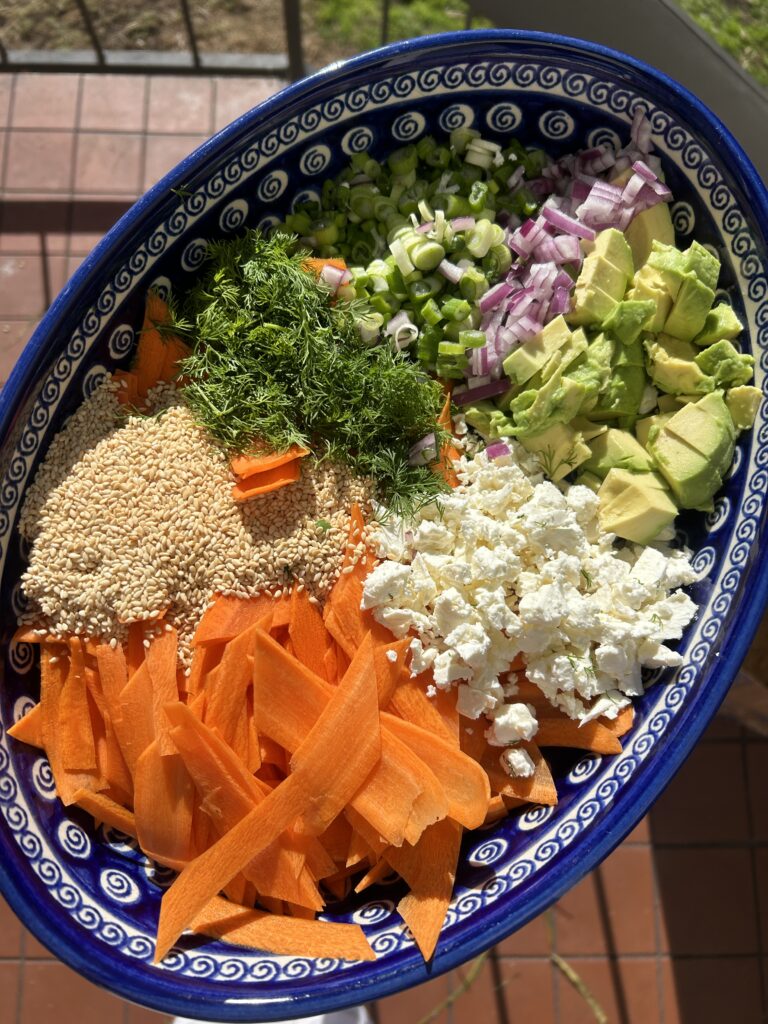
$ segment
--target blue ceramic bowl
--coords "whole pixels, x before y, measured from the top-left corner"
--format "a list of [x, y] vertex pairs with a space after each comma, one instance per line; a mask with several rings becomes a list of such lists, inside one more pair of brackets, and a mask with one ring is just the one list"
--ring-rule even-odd
[[55, 798], [49, 765], [37, 752], [6, 739], [5, 731], [39, 695], [34, 653], [26, 644], [9, 648], [7, 640], [22, 602], [19, 581], [26, 553], [15, 529], [22, 496], [55, 431], [107, 370], [128, 365], [148, 287], [186, 286], [199, 268], [205, 239], [234, 233], [245, 224], [267, 226], [362, 150], [381, 156], [396, 145], [469, 124], [501, 142], [511, 134], [557, 154], [609, 140], [626, 140], [634, 110], [645, 108], [675, 201], [671, 210], [681, 243], [696, 239], [715, 249], [723, 263], [720, 292], [747, 326], [744, 345], [756, 355], [756, 382], [762, 386], [768, 364], [768, 196], [753, 167], [726, 129], [697, 99], [666, 77], [628, 56], [576, 40], [533, 33], [485, 31], [433, 37], [396, 45], [327, 69], [260, 105], [202, 146], [136, 204], [90, 255], [47, 313], [0, 396], [1, 473], [0, 560], [5, 671], [0, 700], [0, 888], [25, 923], [56, 955], [95, 982], [157, 1010], [225, 1021], [279, 1020], [329, 1010], [390, 994], [457, 965], [495, 943], [536, 915], [598, 863], [638, 821], [675, 772], [719, 705], [755, 631], [768, 589], [763, 547], [768, 479], [768, 418], [763, 410], [753, 431], [741, 437], [732, 472], [712, 514], [683, 516], [682, 527], [704, 578], [693, 590], [701, 612], [682, 642], [686, 664], [674, 677], [665, 676], [637, 703], [638, 717], [621, 756], [606, 758], [561, 754], [554, 763], [561, 799], [557, 808], [535, 808], [466, 838], [453, 903], [433, 962], [427, 969], [394, 911], [400, 885], [385, 886], [330, 910], [329, 917], [363, 924], [379, 958], [365, 964], [269, 955], [186, 938], [159, 969], [151, 964], [159, 900], [171, 878], [143, 859], [130, 840], [63, 809]]

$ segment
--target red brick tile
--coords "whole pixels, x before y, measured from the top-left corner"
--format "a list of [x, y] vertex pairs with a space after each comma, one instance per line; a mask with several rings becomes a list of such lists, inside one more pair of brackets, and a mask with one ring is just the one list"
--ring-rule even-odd
[[125, 1021], [120, 1024], [172, 1024], [172, 1019], [167, 1015], [154, 1012], [145, 1008], [133, 1005], [127, 1005], [125, 1008], [126, 1014]]
[[749, 836], [747, 800], [744, 783], [741, 747], [739, 743], [706, 743], [697, 745], [669, 786], [655, 804], [651, 812], [651, 828], [654, 841], [700, 843], [747, 840]]
[[16, 963], [0, 963], [0, 1024], [16, 1024], [16, 1019], [18, 999], [18, 989], [20, 974], [20, 966]]
[[71, 278], [84, 260], [87, 254], [82, 254], [80, 255], [69, 255], [67, 262], [67, 281]]
[[71, 185], [71, 166], [74, 136], [69, 132], [31, 132], [9, 132], [8, 137], [8, 152], [5, 188], [14, 194], [15, 198], [27, 197], [47, 199], [50, 193], [69, 193]]
[[[497, 981], [489, 958], [487, 958], [468, 989], [459, 996], [453, 1004], [453, 1020], [496, 1022], [498, 1018], [497, 1009]], [[452, 975], [456, 988], [462, 983], [473, 966], [471, 962], [454, 971]]]
[[749, 783], [749, 790], [752, 820], [754, 838], [761, 841], [768, 841], [768, 746], [761, 743], [748, 743], [747, 748], [747, 764]]
[[649, 815], [646, 815], [628, 835], [624, 841], [624, 844], [648, 843], [651, 839], [650, 820]]
[[500, 943], [497, 948], [501, 957], [534, 956], [548, 956], [551, 948], [550, 938], [546, 915], [542, 914]]
[[556, 930], [557, 940], [555, 949], [564, 956], [604, 954], [608, 949], [608, 943], [600, 913], [594, 874], [592, 872], [564, 895], [555, 907]]
[[[553, 970], [549, 960], [505, 960], [500, 965], [503, 990], [509, 1024], [553, 1024], [557, 1019], [555, 1012]], [[474, 1016], [458, 1017], [459, 1024], [465, 1020], [469, 1024], [489, 1024], [496, 1018], [483, 1020]]]
[[205, 140], [207, 136], [201, 135], [153, 135], [146, 138], [146, 159], [144, 175], [143, 189], [147, 190]]
[[221, 129], [282, 88], [286, 84], [278, 79], [217, 78], [216, 83], [216, 97], [215, 130]]
[[95, 74], [84, 76], [80, 120], [80, 127], [84, 129], [96, 129], [128, 131], [142, 131], [144, 126], [144, 111], [147, 80], [144, 76]]
[[42, 1024], [47, 1021], [59, 1024], [102, 1024], [110, 1020], [122, 1020], [123, 1004], [118, 998], [91, 984], [60, 963], [53, 962], [29, 962], [25, 963], [21, 1011], [18, 1024]]
[[683, 1024], [712, 1022], [724, 1020], [746, 1024], [763, 1020], [761, 1007], [760, 964], [757, 957], [719, 959], [699, 958], [679, 960], [675, 959], [664, 970], [664, 996], [665, 1024]]
[[[449, 973], [424, 984], [379, 1001], [377, 1005], [380, 1024], [401, 1024], [418, 1021], [445, 1000], [457, 983], [455, 976]], [[432, 1020], [431, 1024], [448, 1024], [448, 1014], [444, 1010]]]
[[5, 901], [0, 896], [0, 958], [19, 958], [21, 950], [21, 939], [22, 927], [19, 920]]
[[739, 724], [724, 713], [720, 713], [714, 717], [701, 738], [701, 743], [709, 740], [738, 739], [742, 736], [742, 728]]
[[210, 78], [168, 77], [163, 76], [149, 79], [149, 103], [147, 128], [148, 132], [167, 133], [173, 132], [186, 133], [205, 133], [206, 137], [212, 133], [212, 84]]
[[12, 127], [17, 128], [74, 128], [76, 121], [76, 111], [79, 82], [79, 75], [68, 74], [20, 73], [16, 78], [12, 119]]
[[0, 122], [4, 127], [8, 122], [8, 118], [11, 90], [12, 76], [8, 74], [2, 74], [0, 77]]
[[64, 255], [52, 255], [47, 257], [48, 281], [49, 294], [48, 299], [48, 304], [52, 303], [69, 279], [68, 264], [68, 257]]
[[28, 959], [47, 960], [51, 961], [56, 959], [52, 953], [29, 932], [25, 931], [23, 937], [23, 956]]
[[36, 321], [0, 321], [0, 385], [4, 384], [23, 349], [33, 332]]
[[96, 194], [101, 193], [137, 195], [140, 187], [140, 167], [142, 143], [141, 136], [118, 133], [87, 133], [80, 135], [75, 168], [75, 187], [77, 192], [83, 194]]
[[745, 849], [673, 849], [657, 849], [655, 855], [662, 921], [662, 949], [675, 955], [708, 956], [723, 954], [751, 954], [756, 948], [757, 934], [753, 907], [755, 899], [749, 852]]
[[[613, 1022], [623, 1021], [647, 1024], [658, 1024], [661, 1019], [659, 1012], [659, 994], [657, 982], [655, 960], [626, 959], [617, 961], [612, 971], [610, 963], [604, 957], [574, 960], [570, 965], [605, 1013], [607, 1020]], [[594, 1024], [595, 1015], [584, 997], [562, 973], [558, 971], [559, 1019], [570, 1024]]]
[[0, 256], [0, 309], [6, 317], [39, 317], [45, 308], [45, 296], [43, 283], [42, 260], [40, 256], [6, 256]]

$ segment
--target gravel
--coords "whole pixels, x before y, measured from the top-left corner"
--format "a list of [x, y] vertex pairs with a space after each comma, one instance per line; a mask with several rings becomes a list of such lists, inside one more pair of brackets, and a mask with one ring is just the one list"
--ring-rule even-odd
[[248, 597], [268, 589], [276, 595], [295, 582], [305, 587], [312, 599], [321, 603], [340, 574], [352, 502], [368, 503], [372, 487], [336, 463], [303, 461], [300, 481], [246, 503], [236, 503], [231, 495], [233, 480], [225, 454], [200, 429], [173, 386], [161, 385], [151, 395], [152, 416], [124, 415], [116, 399], [114, 383], [109, 379], [87, 399], [54, 440], [27, 496], [18, 528], [33, 545], [22, 586], [31, 604], [23, 619], [43, 625], [55, 634], [123, 640], [127, 623], [152, 619], [165, 610], [165, 622], [177, 627], [181, 663], [189, 664], [191, 638], [203, 613], [217, 592]]

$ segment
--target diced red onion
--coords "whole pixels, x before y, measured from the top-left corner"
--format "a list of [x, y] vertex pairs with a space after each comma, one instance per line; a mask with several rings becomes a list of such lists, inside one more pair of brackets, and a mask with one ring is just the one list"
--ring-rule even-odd
[[458, 393], [458, 395], [454, 389], [453, 398], [454, 403], [460, 406], [474, 402], [494, 397], [507, 391], [509, 387], [509, 380], [495, 381], [475, 387], [469, 388]]
[[562, 235], [554, 238], [553, 243], [560, 257], [560, 262], [575, 262], [581, 260], [581, 248], [578, 238], [574, 235]]
[[552, 208], [547, 208], [543, 210], [543, 217], [558, 230], [567, 234], [571, 234], [592, 241], [595, 237], [595, 231], [577, 220], [566, 215], [560, 211]]
[[553, 296], [550, 304], [549, 311], [553, 317], [569, 312], [571, 302], [570, 291], [563, 287], [556, 287], [553, 292]]
[[458, 284], [464, 274], [464, 270], [460, 267], [452, 263], [444, 258], [439, 264], [437, 268], [438, 272], [453, 284]]
[[635, 202], [645, 186], [645, 181], [638, 173], [634, 173], [624, 187], [622, 194], [622, 203], [626, 206], [630, 206]]
[[481, 313], [485, 313], [495, 308], [511, 293], [513, 289], [511, 285], [505, 282], [500, 282], [483, 294], [478, 303]]
[[349, 280], [351, 277], [345, 269], [338, 268], [326, 262], [323, 266], [320, 272], [320, 277], [335, 293], [344, 282], [345, 274]]
[[485, 452], [488, 458], [492, 460], [498, 458], [511, 455], [511, 450], [507, 444], [501, 441], [497, 441], [486, 447]]
[[422, 223], [415, 229], [417, 233], [421, 234], [425, 234], [431, 231], [435, 228], [435, 221], [429, 221], [431, 222]]
[[[414, 444], [409, 451], [408, 463], [412, 466], [428, 463], [437, 453], [437, 447], [435, 433], [430, 433]], [[430, 454], [430, 450], [434, 452], [434, 456]]]

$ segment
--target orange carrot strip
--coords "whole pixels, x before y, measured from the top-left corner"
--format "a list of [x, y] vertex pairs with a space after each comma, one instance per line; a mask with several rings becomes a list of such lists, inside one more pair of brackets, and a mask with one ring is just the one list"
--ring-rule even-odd
[[253, 690], [252, 685], [248, 687], [246, 703], [247, 711], [247, 755], [245, 759], [246, 766], [251, 774], [255, 774], [260, 768], [262, 764], [260, 740], [254, 710]]
[[635, 714], [634, 709], [630, 704], [628, 706], [620, 710], [615, 719], [602, 718], [600, 721], [603, 726], [617, 737], [625, 735], [633, 726]]
[[256, 598], [245, 599], [230, 595], [218, 595], [203, 615], [193, 638], [193, 647], [227, 643], [260, 620], [271, 608], [273, 600], [270, 594], [259, 594]]
[[246, 732], [240, 736], [239, 747], [241, 751], [247, 743], [247, 721], [244, 714], [247, 694], [253, 675], [251, 659], [258, 624], [246, 629], [226, 645], [220, 664], [215, 673], [215, 684], [208, 688], [204, 717], [206, 724], [217, 729], [228, 744], [232, 745], [239, 735], [238, 725], [245, 726]]
[[8, 735], [19, 741], [38, 748], [44, 748], [42, 729], [43, 715], [41, 705], [37, 704], [33, 707], [18, 721], [8, 730]]
[[95, 745], [87, 694], [84, 658], [82, 643], [75, 637], [69, 641], [70, 655], [70, 664], [67, 679], [62, 691], [59, 707], [59, 751], [63, 768], [68, 771], [96, 771], [97, 765]]
[[619, 739], [608, 729], [595, 720], [582, 725], [575, 721], [564, 718], [548, 718], [544, 717], [540, 719], [535, 739], [538, 746], [545, 747], [568, 747], [590, 751], [602, 754], [613, 754], [620, 753], [622, 749]]
[[434, 698], [426, 697], [426, 687], [432, 682], [431, 671], [412, 678], [408, 671], [401, 673], [396, 687], [392, 695], [391, 703], [397, 714], [406, 721], [418, 726], [452, 743], [456, 743], [456, 736], [450, 729], [436, 705]]
[[215, 643], [194, 646], [189, 674], [184, 681], [184, 688], [189, 697], [193, 698], [203, 691], [206, 685], [206, 678], [219, 664], [223, 653], [224, 645]]
[[73, 803], [80, 807], [88, 813], [99, 822], [115, 828], [127, 835], [137, 838], [135, 818], [133, 812], [127, 809], [109, 797], [101, 793], [97, 793], [81, 788], [74, 793]]
[[423, 761], [428, 764], [439, 780], [448, 800], [448, 815], [456, 821], [470, 829], [479, 827], [483, 822], [491, 794], [487, 775], [481, 766], [470, 757], [460, 751], [450, 739], [445, 739], [418, 726], [382, 712], [382, 722]]
[[505, 798], [512, 797], [531, 803], [553, 805], [557, 804], [557, 791], [547, 762], [537, 745], [531, 742], [519, 744], [527, 751], [534, 763], [534, 775], [528, 778], [509, 777], [501, 767], [498, 760], [500, 748], [488, 748], [489, 754], [482, 762], [488, 776], [492, 791]]
[[155, 962], [161, 961], [182, 933], [198, 916], [212, 899], [259, 853], [276, 840], [303, 810], [302, 796], [306, 791], [306, 782], [298, 775], [291, 775], [282, 782], [221, 839], [185, 867], [162, 898], [156, 945]]
[[160, 375], [160, 379], [164, 381], [172, 381], [178, 374], [180, 370], [179, 363], [191, 355], [191, 348], [176, 335], [171, 335], [166, 338], [164, 342], [165, 348], [165, 356]]
[[121, 693], [120, 702], [120, 715], [113, 720], [126, 764], [135, 780], [138, 759], [154, 740], [154, 729], [152, 687], [151, 678], [145, 661], [131, 677]]
[[232, 488], [232, 496], [235, 501], [245, 501], [264, 494], [272, 492], [299, 480], [300, 476], [300, 460], [295, 459], [287, 463], [240, 480]]
[[[291, 771], [308, 781], [307, 806], [301, 818], [302, 830], [311, 835], [320, 835], [360, 788], [381, 757], [378, 703], [373, 658], [373, 646], [370, 638], [366, 638], [353, 659], [347, 671], [314, 726], [291, 758]], [[317, 779], [324, 779], [321, 791], [317, 793]], [[337, 756], [337, 750], [345, 750], [345, 755], [341, 760]]]
[[94, 735], [98, 775], [103, 779], [113, 798], [124, 805], [132, 803], [133, 789], [132, 778], [123, 757], [110, 715], [107, 701], [102, 689], [101, 681], [98, 672], [86, 668], [86, 678], [93, 736]]
[[119, 403], [124, 406], [135, 406], [138, 401], [138, 379], [136, 374], [132, 372], [122, 370], [118, 370], [113, 375], [114, 380], [118, 382], [120, 386], [116, 392], [116, 396]]
[[17, 628], [11, 639], [11, 643], [27, 643], [32, 644], [53, 643], [57, 642], [57, 638], [49, 634], [41, 634], [37, 631], [43, 628], [42, 626], [28, 625], [22, 625]]
[[329, 639], [320, 610], [309, 601], [309, 593], [295, 585], [291, 590], [290, 607], [290, 620], [288, 624], [289, 636], [292, 642], [294, 656], [304, 665], [318, 676], [335, 682], [335, 676], [330, 678], [326, 674], [325, 654], [329, 644]]
[[411, 639], [407, 637], [385, 646], [378, 644], [374, 650], [374, 660], [376, 675], [378, 698], [380, 708], [385, 708], [390, 702], [403, 676], [410, 676], [404, 664], [406, 656], [410, 646]]
[[376, 884], [392, 872], [391, 866], [383, 856], [370, 869], [360, 880], [354, 888], [355, 893], [361, 893], [371, 886]]
[[163, 710], [165, 705], [178, 699], [178, 688], [176, 674], [178, 643], [176, 629], [166, 627], [162, 628], [160, 635], [153, 638], [147, 651], [146, 660], [147, 668], [151, 681], [154, 736], [157, 740], [160, 756], [175, 756], [176, 750], [168, 735], [169, 726]]
[[96, 646], [95, 655], [102, 691], [106, 700], [110, 717], [114, 718], [117, 710], [122, 692], [128, 681], [128, 670], [124, 652], [120, 644], [113, 648], [108, 644], [101, 644]]
[[254, 475], [286, 464], [296, 459], [303, 458], [310, 454], [309, 450], [299, 445], [294, 444], [284, 452], [265, 452], [261, 454], [240, 455], [233, 457], [230, 461], [230, 468], [235, 475], [241, 478], [246, 478]]
[[166, 347], [158, 327], [166, 324], [171, 320], [167, 303], [154, 292], [148, 292], [143, 324], [138, 343], [134, 369], [137, 380], [137, 393], [139, 398], [144, 399], [148, 391], [161, 380], [166, 354]]
[[416, 885], [398, 904], [398, 911], [410, 930], [424, 958], [428, 961], [433, 955], [452, 895], [461, 839], [461, 829], [454, 821], [446, 820], [435, 825], [426, 831], [419, 844], [420, 857], [422, 868]]
[[338, 677], [337, 656], [337, 650], [335, 642], [331, 642], [326, 649], [323, 658], [324, 670], [323, 677], [329, 682], [335, 683]]
[[[460, 458], [460, 451], [450, 442], [446, 442], [441, 448], [438, 460], [432, 464], [433, 471], [438, 475], [442, 476], [451, 487], [457, 487], [459, 480], [452, 463]], [[438, 426], [451, 433], [453, 432], [453, 422], [451, 412], [451, 392], [449, 388], [438, 419]]]
[[[365, 519], [358, 503], [354, 502], [351, 507], [350, 512], [350, 522], [348, 530], [348, 535], [342, 567], [345, 568], [355, 564], [356, 547], [363, 541], [365, 526]], [[367, 554], [363, 561], [367, 560]]]
[[138, 841], [145, 854], [161, 862], [179, 868], [183, 867], [193, 856], [192, 818], [195, 799], [195, 788], [182, 758], [177, 754], [161, 756], [159, 742], [155, 739], [139, 757], [136, 767], [134, 786], [134, 808]]
[[305, 269], [319, 275], [325, 265], [330, 266], [340, 270], [346, 270], [347, 266], [344, 258], [328, 258], [308, 257], [303, 264]]
[[352, 960], [375, 960], [375, 955], [368, 942], [362, 929], [357, 925], [279, 916], [235, 906], [220, 898], [213, 898], [192, 921], [192, 929], [195, 933], [204, 934], [232, 943], [279, 954], [307, 957], [325, 957]]
[[145, 628], [145, 623], [141, 622], [133, 622], [128, 627], [128, 635], [125, 654], [127, 667], [128, 677], [130, 679], [143, 663], [145, 658], [145, 649], [143, 645]]
[[508, 809], [502, 796], [497, 795], [492, 797], [489, 801], [485, 819], [483, 824], [488, 825], [494, 823], [507, 815]]

